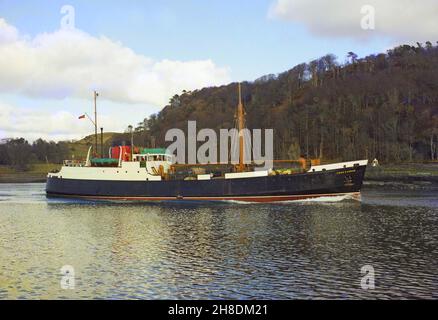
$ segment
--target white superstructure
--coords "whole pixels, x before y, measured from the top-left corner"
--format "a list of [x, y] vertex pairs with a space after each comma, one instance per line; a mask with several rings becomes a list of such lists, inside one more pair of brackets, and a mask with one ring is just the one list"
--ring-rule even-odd
[[68, 160], [64, 161], [64, 164], [59, 172], [53, 173], [48, 173], [48, 178], [95, 180], [110, 180], [133, 181], [161, 181], [163, 175], [168, 173], [172, 164], [172, 155], [159, 153], [153, 154], [133, 154], [132, 161], [123, 161], [120, 153], [120, 159], [115, 159], [116, 164], [113, 166], [92, 166], [93, 161], [90, 157], [90, 149], [87, 155], [87, 160], [83, 162]]
[[161, 181], [161, 175], [154, 175], [149, 173], [146, 168], [140, 166], [140, 162], [132, 161], [134, 162], [122, 162], [121, 167], [109, 167], [75, 166], [63, 166], [59, 172], [55, 173], [49, 173], [47, 177], [52, 177], [64, 179], [73, 179], [96, 180], [114, 180], [137, 181]]
[[353, 161], [336, 163], [324, 165], [311, 166], [311, 168], [307, 171], [310, 172], [315, 172], [319, 171], [332, 170], [346, 168], [351, 168], [357, 166], [366, 166], [368, 162], [368, 160], [359, 160], [357, 161]]

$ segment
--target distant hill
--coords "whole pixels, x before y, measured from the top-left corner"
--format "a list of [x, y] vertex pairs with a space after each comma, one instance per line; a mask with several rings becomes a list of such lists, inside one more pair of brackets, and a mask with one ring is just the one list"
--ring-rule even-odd
[[[360, 58], [352, 52], [348, 53], [349, 63], [339, 64], [334, 56], [330, 54], [310, 62], [301, 64], [283, 73], [265, 76], [255, 81], [242, 83], [244, 102], [247, 114], [247, 124], [249, 128], [274, 128], [274, 153], [276, 158], [297, 158], [300, 154], [311, 158], [340, 159], [376, 158], [386, 161], [436, 160], [438, 140], [438, 48], [429, 42], [424, 45], [411, 46], [403, 45], [383, 53]], [[187, 129], [187, 120], [196, 120], [199, 128], [234, 128], [234, 114], [237, 101], [237, 85], [233, 83], [225, 86], [206, 88], [173, 96], [161, 112], [146, 119], [139, 131], [146, 139], [153, 137], [158, 145], [165, 146], [164, 137], [166, 131], [171, 128]]]
[[[104, 132], [103, 135], [103, 142], [105, 143], [109, 143], [114, 139], [116, 139], [121, 136], [125, 136], [124, 135], [123, 133], [111, 132]], [[78, 144], [94, 144], [95, 139], [95, 135], [94, 134], [90, 134], [82, 139], [75, 142], [73, 143]], [[101, 136], [99, 132], [98, 135], [98, 142], [100, 143]]]
[[[70, 142], [72, 141], [64, 142], [67, 144], [69, 151], [69, 157], [67, 158], [72, 158], [83, 159], [86, 157], [88, 150], [90, 146], [94, 146], [95, 142], [95, 134], [91, 134], [78, 141]], [[109, 132], [104, 132], [103, 136], [104, 150], [105, 156], [108, 152], [108, 149], [111, 145], [113, 141], [130, 139], [125, 133]], [[100, 153], [101, 137], [100, 132], [98, 135], [98, 148]]]
[[[63, 142], [68, 146], [69, 152], [68, 158], [85, 159], [90, 146], [94, 147], [95, 141], [95, 134], [91, 134], [78, 141], [70, 142], [72, 141]], [[113, 143], [125, 143], [129, 144], [131, 137], [129, 133], [111, 132], [104, 132], [103, 136], [104, 152], [104, 156], [108, 155], [109, 149]], [[151, 141], [149, 132], [137, 128], [137, 131], [134, 132], [134, 145], [143, 146], [151, 146]], [[98, 133], [98, 150], [100, 155], [101, 138], [100, 133]]]

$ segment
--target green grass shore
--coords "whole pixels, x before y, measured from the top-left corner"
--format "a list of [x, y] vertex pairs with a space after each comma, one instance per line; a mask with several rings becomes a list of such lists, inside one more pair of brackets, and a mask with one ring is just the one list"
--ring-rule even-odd
[[[390, 164], [384, 164], [377, 167], [368, 166], [365, 177], [365, 186], [382, 186], [387, 185], [400, 186], [404, 184], [411, 185], [425, 186], [430, 185], [438, 185], [438, 162], [432, 163], [422, 163]], [[49, 171], [55, 170], [60, 168], [61, 164], [35, 164], [30, 167], [28, 171], [18, 171], [6, 166], [0, 166], [0, 183], [21, 183], [46, 182], [46, 176]]]
[[365, 176], [364, 183], [364, 187], [381, 187], [389, 189], [406, 189], [410, 190], [421, 189], [438, 189], [438, 162], [432, 162], [428, 163], [413, 163], [399, 164], [383, 165], [375, 167], [368, 166]]
[[34, 164], [26, 171], [17, 171], [10, 167], [6, 166], [0, 166], [0, 183], [28, 183], [45, 182], [46, 180], [47, 173], [53, 170], [60, 169], [61, 165], [59, 164]]

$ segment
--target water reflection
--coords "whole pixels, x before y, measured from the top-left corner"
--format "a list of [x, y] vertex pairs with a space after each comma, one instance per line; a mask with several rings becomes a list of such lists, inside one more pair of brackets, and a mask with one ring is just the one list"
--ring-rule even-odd
[[[436, 260], [438, 253], [436, 243], [438, 209], [429, 205], [419, 207], [378, 205], [349, 201], [334, 203], [302, 203], [282, 205], [190, 204], [143, 204], [97, 203], [58, 200], [46, 202], [39, 186], [31, 185], [28, 191], [23, 190], [0, 203], [0, 298], [144, 298], [148, 299], [227, 298], [368, 298], [415, 297], [430, 298], [437, 294]], [[373, 265], [376, 271], [376, 289], [370, 292], [360, 289], [360, 268], [367, 263]], [[75, 269], [76, 287], [73, 291], [60, 289], [60, 268], [64, 265], [72, 265]], [[27, 199], [21, 203], [20, 197]]]

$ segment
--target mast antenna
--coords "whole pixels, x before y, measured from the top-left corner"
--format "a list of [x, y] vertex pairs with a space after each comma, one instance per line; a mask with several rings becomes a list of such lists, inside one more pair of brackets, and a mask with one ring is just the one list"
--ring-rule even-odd
[[99, 94], [97, 91], [94, 91], [94, 117], [95, 135], [95, 148], [94, 153], [96, 157], [98, 152], [97, 150], [98, 146], [98, 142], [97, 125], [97, 103], [96, 101]]

